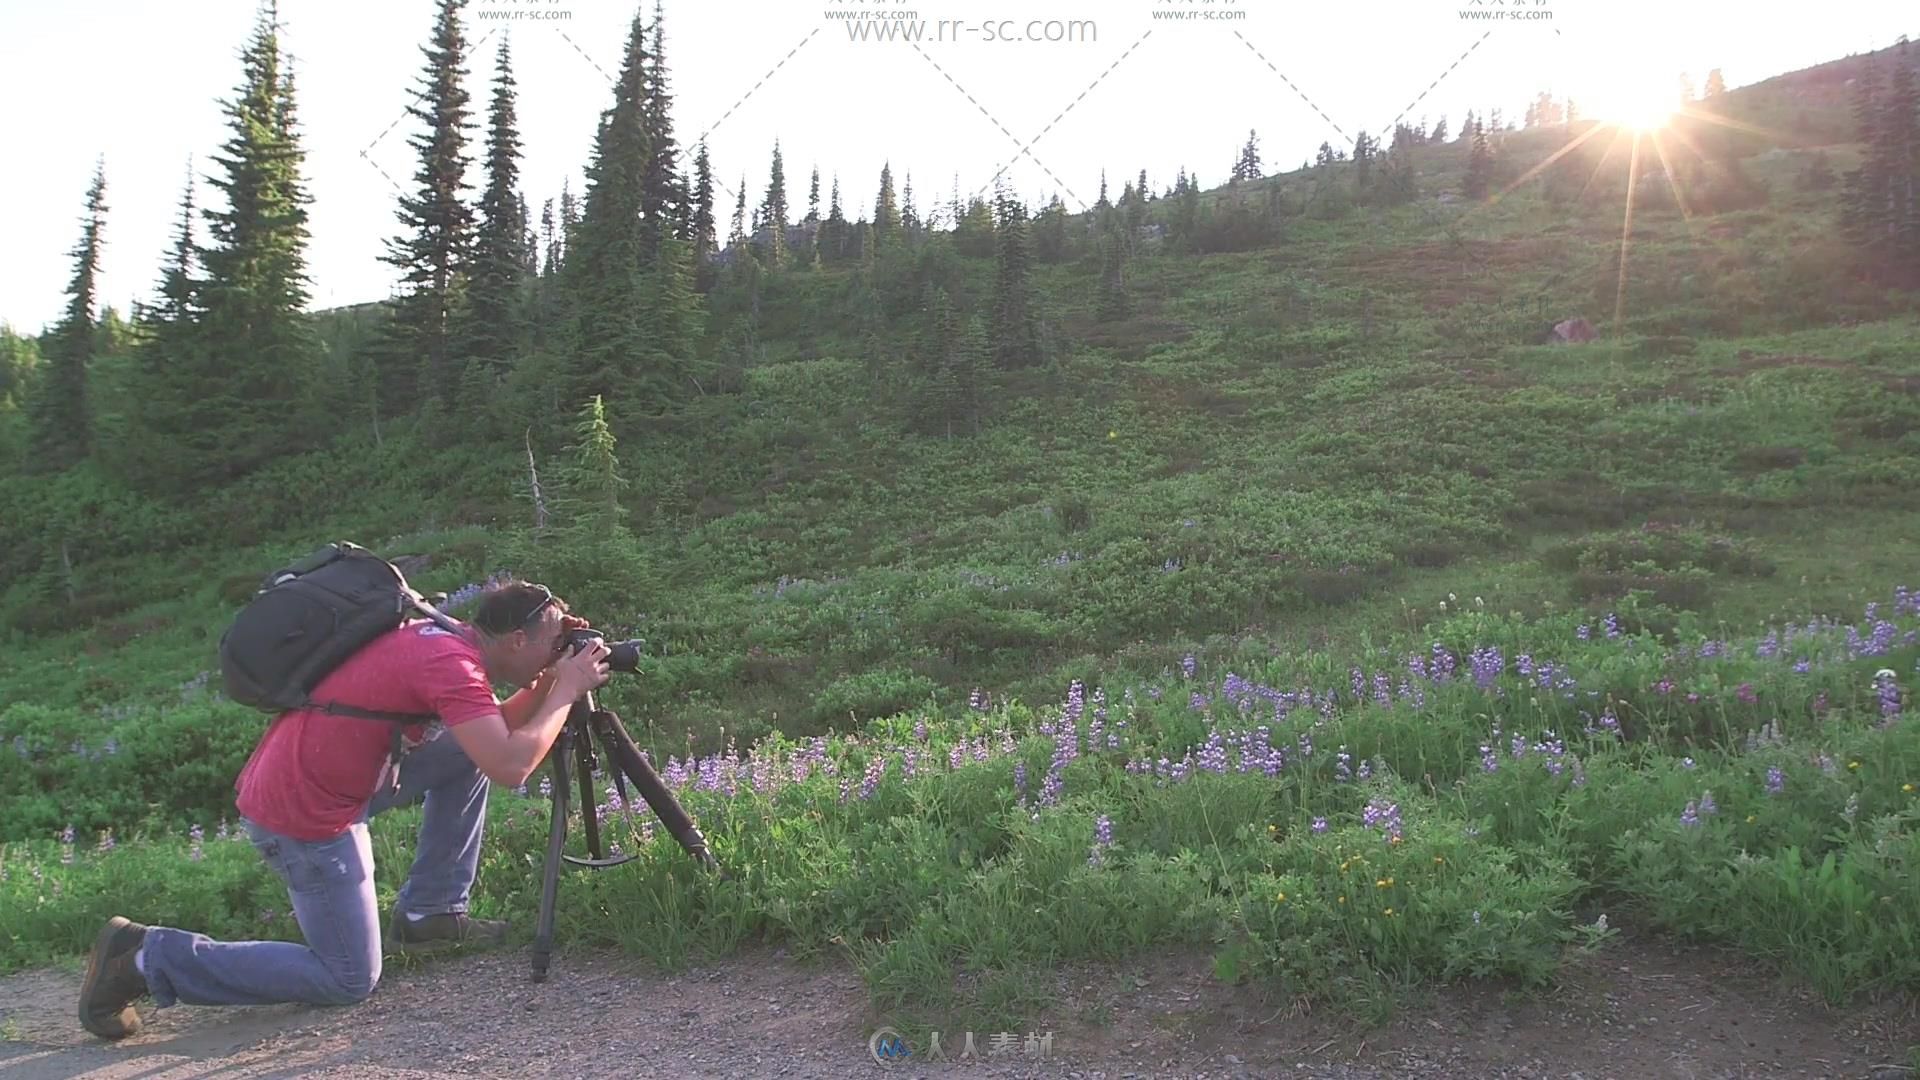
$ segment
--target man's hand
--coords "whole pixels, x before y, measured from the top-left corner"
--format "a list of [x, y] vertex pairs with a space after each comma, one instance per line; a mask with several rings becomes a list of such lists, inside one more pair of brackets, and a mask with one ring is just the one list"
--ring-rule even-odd
[[550, 696], [548, 700], [572, 701], [605, 684], [610, 677], [611, 671], [608, 661], [610, 650], [601, 639], [593, 639], [585, 647], [558, 660], [542, 673], [536, 681], [545, 681]]

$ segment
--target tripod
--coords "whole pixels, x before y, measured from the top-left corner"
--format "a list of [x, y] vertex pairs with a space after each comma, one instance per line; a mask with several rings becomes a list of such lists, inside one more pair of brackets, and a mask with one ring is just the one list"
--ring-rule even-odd
[[[540, 912], [532, 955], [532, 981], [544, 982], [550, 960], [561, 862], [594, 869], [620, 865], [635, 856], [603, 857], [596, 808], [593, 774], [596, 766], [595, 739], [608, 758], [617, 793], [623, 805], [627, 802], [626, 780], [630, 779], [670, 835], [708, 871], [720, 870], [702, 834], [632, 740], [613, 711], [596, 707], [591, 691], [576, 700], [549, 754], [552, 767], [552, 816], [543, 876]], [[584, 859], [563, 853], [567, 823], [570, 755], [575, 759], [589, 857]]]

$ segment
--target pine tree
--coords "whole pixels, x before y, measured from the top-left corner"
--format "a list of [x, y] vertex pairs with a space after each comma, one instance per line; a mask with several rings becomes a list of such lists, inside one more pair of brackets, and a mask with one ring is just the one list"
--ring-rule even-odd
[[648, 366], [647, 358], [656, 356], [645, 337], [645, 317], [649, 292], [644, 182], [654, 157], [646, 120], [647, 28], [637, 14], [632, 21], [623, 66], [615, 84], [614, 103], [602, 113], [587, 177], [588, 187], [577, 235], [570, 239], [567, 288], [574, 310], [565, 372], [560, 389], [566, 400], [584, 401], [599, 395], [621, 411], [626, 401], [658, 399], [679, 383], [678, 375]]
[[75, 264], [66, 292], [69, 298], [64, 314], [48, 335], [46, 370], [29, 401], [30, 441], [29, 463], [37, 470], [57, 471], [75, 463], [90, 452], [94, 443], [88, 383], [97, 347], [94, 311], [106, 208], [104, 163], [99, 161], [89, 187], [80, 241], [69, 252]]
[[1261, 161], [1257, 146], [1257, 136], [1254, 130], [1250, 128], [1247, 142], [1243, 145], [1231, 172], [1232, 179], [1236, 181], [1258, 179], [1263, 176]]
[[910, 240], [920, 232], [922, 224], [914, 201], [911, 174], [909, 170], [905, 176], [901, 196], [900, 214], [902, 235]]
[[464, 88], [466, 43], [458, 19], [466, 0], [439, 0], [432, 40], [421, 48], [426, 60], [418, 102], [408, 104], [407, 113], [427, 126], [409, 141], [419, 155], [415, 194], [400, 196], [398, 215], [404, 231], [388, 241], [383, 260], [401, 270], [401, 290], [383, 349], [380, 395], [383, 414], [399, 413], [417, 395], [452, 405], [459, 384], [457, 328], [463, 322], [474, 257], [474, 213], [464, 200], [468, 129], [470, 125], [469, 95]]
[[1493, 159], [1490, 144], [1483, 128], [1476, 121], [1472, 126], [1472, 144], [1462, 192], [1468, 199], [1479, 200], [1485, 198], [1491, 188]]
[[468, 366], [468, 395], [461, 412], [464, 418], [477, 419], [497, 394], [515, 358], [528, 345], [524, 309], [530, 254], [523, 204], [517, 191], [520, 151], [509, 43], [503, 36], [497, 53], [495, 85], [489, 112], [487, 184], [479, 205], [480, 221], [474, 246], [473, 275], [464, 343]]
[[1717, 67], [1710, 70], [1705, 83], [1703, 98], [1712, 99], [1720, 96], [1726, 93], [1726, 86], [1721, 70]]
[[809, 191], [808, 212], [803, 220], [806, 224], [817, 226], [821, 220], [820, 211], [820, 177], [818, 165], [812, 167]]
[[1047, 263], [1059, 263], [1065, 259], [1067, 248], [1066, 207], [1056, 191], [1047, 206], [1036, 221], [1035, 238], [1036, 254], [1040, 261]]
[[679, 152], [675, 142], [671, 113], [672, 101], [664, 52], [664, 21], [661, 3], [657, 0], [649, 33], [651, 45], [641, 60], [640, 81], [642, 100], [642, 122], [645, 126], [648, 152], [641, 181], [641, 236], [643, 265], [653, 265], [663, 237], [686, 234], [683, 210], [690, 198], [680, 180]]
[[736, 206], [730, 223], [729, 248], [736, 248], [736, 257], [744, 257], [749, 237], [747, 231], [745, 194], [746, 190], [745, 177], [743, 173], [737, 195]]
[[1363, 129], [1357, 135], [1353, 152], [1353, 161], [1355, 165], [1356, 188], [1365, 191], [1369, 185], [1372, 162], [1378, 147], [1378, 142], [1367, 134]]
[[691, 224], [691, 253], [696, 265], [703, 265], [714, 252], [716, 243], [715, 232], [713, 179], [706, 145], [703, 139], [695, 155]]
[[838, 181], [836, 173], [832, 181], [828, 214], [818, 234], [818, 245], [823, 263], [839, 263], [845, 261], [849, 239], [849, 226], [843, 212]]
[[617, 455], [617, 441], [612, 432], [604, 399], [597, 394], [580, 409], [574, 428], [577, 441], [568, 448], [573, 458], [561, 472], [563, 497], [561, 505], [569, 531], [582, 536], [604, 538], [624, 528], [627, 512], [621, 502], [621, 494], [630, 484], [622, 475]]
[[578, 200], [570, 193], [570, 178], [563, 180], [563, 188], [559, 203], [560, 213], [560, 227], [561, 255], [563, 263], [567, 254], [571, 251], [579, 230], [580, 212]]
[[1104, 211], [1112, 206], [1108, 196], [1107, 183], [1103, 168], [1100, 174], [1100, 183], [1098, 197], [1093, 207], [1094, 211]]
[[883, 163], [872, 225], [876, 240], [881, 243], [889, 242], [900, 233], [901, 221], [891, 174], [890, 163]]
[[295, 127], [291, 73], [283, 77], [274, 10], [265, 6], [242, 58], [243, 80], [234, 99], [222, 103], [232, 134], [215, 159], [223, 174], [209, 181], [226, 195], [226, 209], [203, 211], [211, 237], [203, 252], [205, 313], [203, 324], [207, 354], [222, 363], [221, 385], [229, 400], [219, 416], [217, 456], [226, 476], [244, 475], [271, 458], [314, 447], [339, 417], [343, 402], [322, 396], [319, 378], [326, 351], [305, 309], [309, 299], [305, 262], [308, 197], [299, 172], [304, 157]]
[[1437, 122], [1428, 138], [1430, 143], [1443, 143], [1447, 141], [1448, 131], [1446, 119], [1443, 115]]
[[134, 486], [158, 494], [189, 491], [221, 479], [226, 467], [224, 416], [236, 403], [219, 359], [205, 346], [203, 282], [196, 276], [201, 252], [194, 235], [195, 203], [190, 169], [171, 252], [158, 285], [158, 302], [143, 309], [144, 338], [135, 350], [128, 388], [137, 406], [129, 410], [126, 436], [115, 471]]
[[1148, 186], [1146, 169], [1142, 168], [1139, 172], [1136, 184], [1136, 191], [1140, 192], [1145, 199], [1151, 199], [1150, 190]]
[[1886, 240], [1890, 262], [1920, 280], [1920, 91], [1916, 90], [1914, 63], [1904, 34], [1895, 45], [1892, 65], [1876, 129], [1877, 145], [1870, 151], [1879, 159], [1886, 190], [1878, 231]]
[[1033, 285], [1031, 279], [1031, 255], [1025, 209], [1003, 184], [996, 193], [995, 230], [998, 243], [994, 295], [993, 349], [995, 365], [1009, 369], [1036, 365], [1042, 361]]
[[1845, 175], [1843, 186], [1841, 221], [1842, 231], [1854, 246], [1865, 249], [1875, 246], [1881, 237], [1882, 213], [1890, 186], [1890, 177], [1884, 153], [1885, 141], [1881, 138], [1880, 129], [1885, 117], [1884, 99], [1878, 68], [1870, 53], [1864, 60], [1861, 73], [1856, 80], [1852, 107], [1856, 136], [1864, 148], [1859, 166]]
[[1094, 315], [1099, 322], [1106, 323], [1125, 319], [1132, 312], [1126, 284], [1126, 248], [1117, 235], [1110, 233], [1101, 238], [1102, 264]]
[[18, 334], [6, 322], [0, 321], [0, 416], [18, 408], [31, 390], [41, 364], [36, 339]]
[[766, 231], [766, 239], [761, 245], [763, 261], [770, 271], [784, 269], [788, 262], [787, 239], [788, 213], [782, 156], [777, 138], [774, 145], [767, 193], [756, 215], [757, 227]]

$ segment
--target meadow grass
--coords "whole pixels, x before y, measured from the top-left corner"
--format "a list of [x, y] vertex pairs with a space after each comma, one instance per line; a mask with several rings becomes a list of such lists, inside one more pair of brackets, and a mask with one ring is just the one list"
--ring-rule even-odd
[[[1261, 980], [1299, 997], [1380, 1005], [1396, 988], [1491, 976], [1535, 988], [1551, 979], [1571, 949], [1591, 947], [1627, 923], [1732, 946], [1804, 979], [1833, 1001], [1913, 986], [1920, 904], [1910, 865], [1920, 850], [1920, 741], [1909, 717], [1920, 649], [1920, 595], [1901, 589], [1845, 624], [1821, 617], [1725, 639], [1637, 594], [1600, 621], [1567, 612], [1531, 619], [1490, 611], [1472, 597], [1420, 629], [1343, 658], [1247, 642], [1213, 662], [1187, 656], [1151, 678], [1071, 687], [1053, 706], [975, 700], [961, 715], [903, 713], [853, 731], [796, 740], [781, 736], [714, 755], [661, 762], [734, 878], [707, 879], [641, 807], [621, 806], [610, 787], [597, 811], [631, 864], [568, 876], [560, 895], [559, 936], [571, 948], [620, 948], [673, 968], [762, 940], [853, 959], [879, 1007], [903, 1019], [960, 1013], [981, 1023], [1018, 1023], [1034, 1006], [1032, 972], [1069, 960], [1122, 960], [1152, 946], [1208, 949], [1223, 980]], [[9, 916], [0, 965], [11, 969], [74, 954], [110, 913], [232, 936], [298, 939], [281, 890], [251, 850], [210, 823], [195, 835], [111, 833], [8, 842], [0, 859], [0, 897]], [[494, 793], [475, 912], [513, 917], [524, 942], [535, 911], [548, 814], [541, 790]], [[405, 809], [375, 820], [378, 889], [386, 903], [404, 875], [418, 812]]]

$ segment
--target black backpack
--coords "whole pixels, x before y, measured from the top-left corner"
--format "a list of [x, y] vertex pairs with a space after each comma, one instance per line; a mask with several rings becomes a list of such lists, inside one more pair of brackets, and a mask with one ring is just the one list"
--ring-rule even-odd
[[342, 541], [327, 545], [303, 559], [268, 575], [219, 640], [219, 659], [225, 694], [233, 700], [276, 715], [289, 710], [308, 709], [394, 723], [389, 757], [394, 762], [393, 783], [397, 786], [403, 726], [432, 722], [436, 715], [379, 712], [333, 702], [315, 703], [310, 695], [319, 682], [354, 653], [414, 615], [424, 616], [457, 633], [457, 625], [408, 584], [397, 566], [356, 544]]

